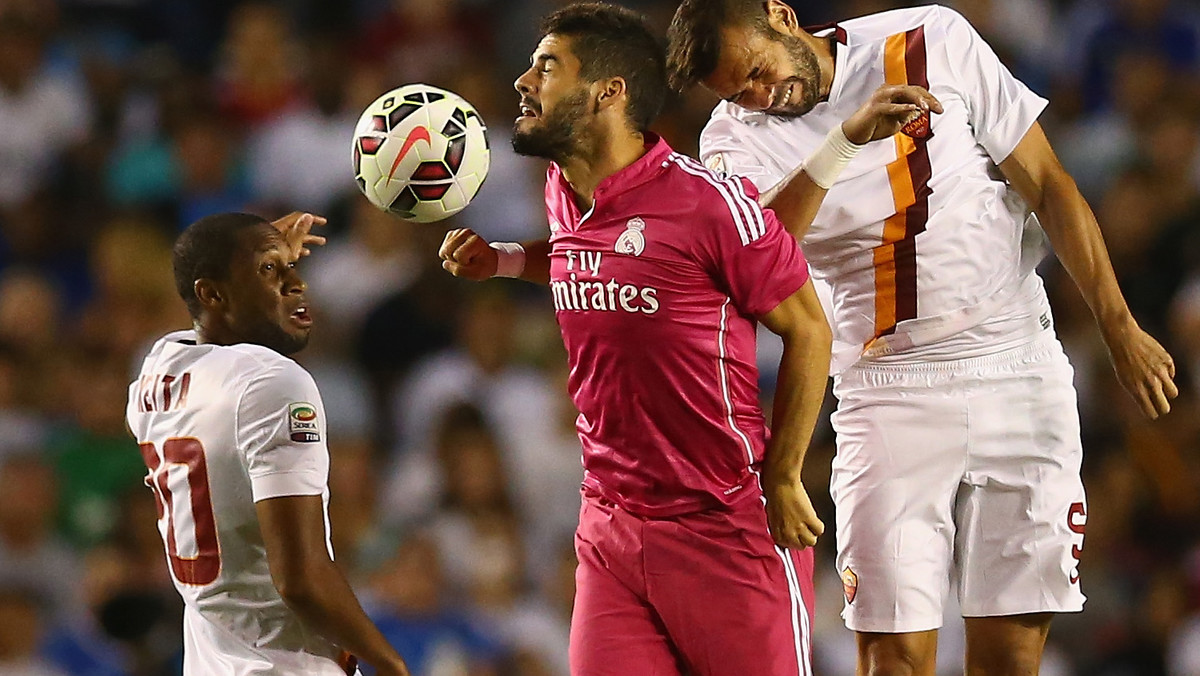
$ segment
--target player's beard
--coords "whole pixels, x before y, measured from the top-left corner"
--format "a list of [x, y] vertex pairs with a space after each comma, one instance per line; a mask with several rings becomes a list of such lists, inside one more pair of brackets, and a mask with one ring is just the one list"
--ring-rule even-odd
[[561, 99], [548, 115], [534, 120], [534, 124], [523, 130], [519, 124], [515, 126], [512, 138], [512, 147], [517, 154], [543, 158], [561, 164], [567, 159], [577, 154], [580, 148], [581, 130], [581, 122], [588, 111], [588, 92], [585, 87]]
[[802, 100], [796, 104], [766, 111], [770, 115], [781, 117], [799, 117], [811, 111], [820, 100], [820, 69], [816, 54], [802, 39], [788, 35], [778, 35], [777, 40], [782, 43], [787, 51], [795, 74], [787, 80], [796, 83], [802, 88]]

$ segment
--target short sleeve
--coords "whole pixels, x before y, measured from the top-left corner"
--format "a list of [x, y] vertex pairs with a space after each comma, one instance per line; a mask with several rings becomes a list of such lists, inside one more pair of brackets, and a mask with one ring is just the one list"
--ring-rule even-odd
[[237, 444], [244, 456], [252, 486], [253, 498], [256, 502], [275, 497], [323, 494], [327, 486], [329, 462], [325, 436], [326, 426], [323, 406], [314, 381], [306, 371], [294, 362], [282, 360], [251, 381], [237, 405]]
[[767, 191], [781, 181], [788, 172], [783, 172], [776, 167], [766, 165], [763, 158], [771, 157], [771, 153], [761, 150], [755, 153], [754, 140], [747, 138], [739, 138], [738, 130], [745, 125], [730, 117], [722, 115], [712, 118], [701, 133], [699, 144], [700, 161], [710, 170], [722, 176], [739, 175], [749, 180], [759, 192]]
[[946, 29], [946, 59], [964, 99], [975, 138], [997, 164], [1005, 160], [1032, 126], [1048, 104], [1047, 100], [1039, 96], [1011, 74], [987, 43], [967, 20], [955, 11], [940, 6], [938, 10]]
[[810, 278], [807, 262], [796, 239], [783, 228], [772, 210], [760, 208], [756, 200], [758, 192], [749, 180], [741, 177], [733, 177], [713, 183], [714, 193], [705, 205], [705, 211], [713, 215], [700, 240], [703, 262], [729, 294], [734, 304], [745, 316], [760, 317], [768, 313], [799, 289]]

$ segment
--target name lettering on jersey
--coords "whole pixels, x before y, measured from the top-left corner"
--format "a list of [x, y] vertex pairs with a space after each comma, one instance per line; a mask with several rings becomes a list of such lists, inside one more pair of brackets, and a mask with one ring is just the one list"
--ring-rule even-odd
[[[567, 271], [573, 271], [588, 272], [594, 277], [599, 276], [599, 272], [602, 259], [602, 253], [598, 251], [577, 251], [569, 250], [566, 252], [567, 262]], [[578, 260], [578, 267], [575, 266]]]
[[142, 413], [159, 412], [168, 412], [181, 410], [186, 406], [191, 377], [188, 371], [179, 376], [168, 374], [151, 374], [143, 375], [139, 381], [138, 411]]
[[320, 442], [320, 437], [317, 410], [310, 402], [297, 402], [288, 405], [288, 418], [290, 439], [295, 442]]
[[661, 308], [657, 296], [658, 290], [652, 287], [641, 287], [631, 284], [624, 284], [613, 278], [606, 282], [600, 281], [579, 280], [580, 275], [587, 274], [594, 278], [599, 277], [602, 260], [602, 252], [569, 250], [564, 253], [567, 262], [566, 269], [569, 273], [569, 280], [552, 280], [550, 284], [556, 311], [594, 311], [609, 312], [624, 311], [630, 313], [654, 314]]

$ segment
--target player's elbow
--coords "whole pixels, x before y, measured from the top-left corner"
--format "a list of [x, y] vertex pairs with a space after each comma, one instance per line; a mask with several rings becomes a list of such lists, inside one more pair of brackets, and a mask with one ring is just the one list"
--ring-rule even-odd
[[274, 567], [271, 572], [274, 585], [280, 596], [289, 607], [296, 608], [305, 608], [316, 604], [321, 592], [321, 573], [312, 566]]
[[780, 334], [786, 348], [798, 349], [811, 356], [815, 357], [823, 355], [828, 356], [832, 349], [832, 331], [824, 315], [820, 314], [811, 316], [805, 316], [791, 326], [789, 330]]

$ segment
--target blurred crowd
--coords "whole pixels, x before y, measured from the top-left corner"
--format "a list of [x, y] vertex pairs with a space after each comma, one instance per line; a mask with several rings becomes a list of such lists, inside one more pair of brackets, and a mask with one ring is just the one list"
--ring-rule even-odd
[[[170, 248], [176, 232], [202, 214], [244, 209], [272, 217], [303, 209], [328, 216], [329, 244], [302, 263], [318, 323], [311, 346], [298, 357], [321, 387], [329, 419], [334, 548], [370, 612], [420, 676], [565, 676], [574, 564], [571, 535], [578, 511], [579, 449], [565, 387], [565, 359], [546, 290], [506, 280], [476, 286], [450, 278], [435, 259], [444, 226], [472, 227], [490, 239], [533, 239], [546, 231], [540, 192], [545, 163], [514, 156], [507, 141], [517, 102], [511, 86], [536, 42], [536, 20], [563, 0], [0, 0], [0, 676], [156, 676], [180, 671], [180, 603], [171, 585], [139, 454], [123, 423], [126, 388], [151, 341], [190, 322], [172, 286]], [[1054, 621], [1044, 674], [1200, 676], [1200, 81], [1200, 11], [1190, 3], [1170, 0], [946, 0], [973, 22], [1017, 75], [1052, 103], [1040, 120], [1099, 217], [1123, 287], [1138, 319], [1173, 351], [1182, 392], [1172, 413], [1156, 424], [1143, 421], [1112, 375], [1099, 331], [1073, 285], [1052, 257], [1041, 266], [1054, 302], [1057, 328], [1076, 368], [1086, 450], [1084, 470], [1090, 501], [1082, 571], [1087, 610]], [[490, 175], [475, 203], [448, 224], [414, 226], [377, 211], [358, 194], [351, 176], [350, 135], [360, 110], [386, 89], [417, 80], [449, 88], [471, 100], [488, 123], [493, 156]], [[853, 673], [853, 638], [838, 619], [842, 596], [829, 533], [818, 547], [817, 673]], [[673, 99], [655, 129], [690, 154], [714, 100], [699, 91]], [[902, 6], [884, 0], [794, 0], [801, 18], [814, 24]], [[826, 486], [833, 434], [823, 423], [805, 477], [826, 524], [834, 522]], [[961, 623], [950, 608], [942, 641], [944, 673], [961, 673]], [[675, 7], [671, 0], [625, 0], [664, 29]], [[776, 346], [767, 340], [760, 349], [764, 401], [770, 401]]]

